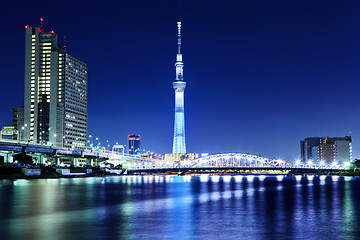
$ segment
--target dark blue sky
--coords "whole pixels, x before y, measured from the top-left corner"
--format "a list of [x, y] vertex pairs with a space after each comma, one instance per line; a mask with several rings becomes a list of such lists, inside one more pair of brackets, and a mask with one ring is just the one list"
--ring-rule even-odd
[[360, 111], [359, 107], [360, 73], [360, 1], [304, 0], [293, 1], [283, 0], [272, 1], [264, 0], [238, 1], [189, 0], [179, 1], [164, 0], [112, 1], [18, 1], [1, 3], [0, 17], [2, 24], [0, 77], [2, 89], [0, 97], [1, 108], [0, 125], [11, 125], [11, 109], [23, 105], [24, 39], [24, 25], [38, 26], [40, 17], [44, 18], [44, 30], [55, 30], [61, 40], [66, 35], [68, 52], [88, 63], [88, 98], [89, 134], [98, 136], [103, 143], [107, 140], [124, 144], [128, 134], [134, 133], [142, 135], [142, 147], [158, 153], [172, 152], [174, 105], [174, 94], [172, 83], [175, 78], [175, 63], [177, 36], [176, 22], [180, 19], [183, 23], [183, 42], [184, 78], [187, 83], [185, 94], [185, 108], [187, 148], [188, 152], [242, 152], [257, 154], [272, 158], [282, 157], [290, 161], [299, 156], [299, 140], [311, 136], [343, 136], [351, 131], [355, 158], [359, 157], [360, 131]]

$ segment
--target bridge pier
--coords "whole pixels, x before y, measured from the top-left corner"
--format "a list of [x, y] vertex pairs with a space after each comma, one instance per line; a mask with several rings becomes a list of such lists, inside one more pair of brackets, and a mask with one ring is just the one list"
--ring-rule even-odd
[[55, 155], [54, 154], [55, 165], [59, 166], [60, 164], [60, 157], [59, 157]]
[[29, 152], [27, 155], [31, 156], [33, 160], [33, 162], [35, 165], [42, 164], [46, 164], [47, 156], [46, 154], [38, 153], [33, 153], [29, 154]]
[[91, 158], [89, 159], [87, 159], [87, 164], [91, 166], [92, 168], [93, 166], [93, 159]]
[[3, 156], [4, 158], [4, 164], [12, 164], [13, 162], [13, 156], [17, 153], [6, 151], [6, 152], [1, 151], [0, 154], [0, 156]]
[[77, 158], [73, 158], [72, 161], [72, 165], [76, 167], [80, 166], [79, 165], [79, 159]]

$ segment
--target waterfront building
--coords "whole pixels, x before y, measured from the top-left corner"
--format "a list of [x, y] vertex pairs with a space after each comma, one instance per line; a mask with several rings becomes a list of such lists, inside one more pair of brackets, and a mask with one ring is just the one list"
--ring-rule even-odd
[[23, 139], [36, 143], [47, 143], [56, 146], [77, 149], [86, 147], [87, 135], [87, 64], [66, 52], [66, 46], [58, 46], [58, 35], [53, 31], [45, 32], [43, 28], [38, 26], [29, 28], [28, 24], [25, 28], [25, 87], [23, 115]]
[[138, 154], [140, 154], [140, 141], [141, 137], [140, 135], [132, 134], [130, 135], [128, 135], [128, 153], [133, 155]]
[[184, 91], [187, 83], [183, 79], [183, 66], [181, 50], [181, 22], [177, 22], [178, 32], [178, 49], [175, 66], [176, 68], [176, 78], [173, 83], [173, 87], [175, 91], [175, 115], [174, 126], [173, 149], [173, 154], [182, 154], [186, 153], [185, 132], [185, 127], [184, 104]]
[[319, 159], [325, 163], [337, 163], [342, 164], [346, 162], [352, 161], [352, 141], [351, 136], [346, 136], [344, 137], [331, 137], [323, 138], [322, 143], [319, 147]]
[[305, 164], [308, 161], [318, 162], [322, 162], [326, 164], [343, 164], [347, 162], [352, 161], [352, 141], [351, 136], [347, 136], [343, 137], [338, 137], [308, 138], [304, 139], [301, 143], [301, 157]]

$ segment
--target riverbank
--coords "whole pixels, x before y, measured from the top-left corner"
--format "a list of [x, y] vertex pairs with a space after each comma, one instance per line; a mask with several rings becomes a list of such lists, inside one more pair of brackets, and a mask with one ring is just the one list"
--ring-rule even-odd
[[116, 174], [87, 174], [85, 175], [53, 175], [41, 176], [43, 175], [38, 176], [34, 176], [18, 175], [0, 175], [0, 180], [4, 180], [6, 179], [10, 180], [23, 179], [49, 179], [68, 178], [79, 178], [98, 177], [116, 176], [120, 176]]
[[[118, 174], [114, 173], [106, 172], [105, 169], [101, 169], [97, 167], [89, 168], [76, 168], [72, 167], [68, 168], [60, 168], [44, 166], [26, 166], [28, 167], [20, 166], [5, 165], [0, 167], [0, 180], [5, 179], [13, 179], [11, 180], [20, 179], [35, 179], [70, 178], [80, 178], [95, 177], [118, 176]], [[25, 169], [29, 170], [38, 171], [37, 175], [29, 175]], [[68, 174], [61, 174], [66, 171]]]

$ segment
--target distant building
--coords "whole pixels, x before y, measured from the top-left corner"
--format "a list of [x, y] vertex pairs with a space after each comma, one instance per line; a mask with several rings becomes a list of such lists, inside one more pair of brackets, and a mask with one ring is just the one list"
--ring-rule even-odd
[[140, 154], [140, 140], [141, 136], [140, 135], [130, 134], [132, 135], [128, 135], [128, 153], [133, 155], [138, 154]]
[[15, 129], [16, 129], [19, 131], [19, 135], [14, 137], [13, 139], [20, 138], [17, 140], [23, 140], [24, 136], [24, 130], [27, 125], [24, 125], [24, 109], [23, 107], [21, 108], [13, 108], [12, 122]]
[[141, 154], [141, 157], [153, 159], [151, 160], [163, 160], [163, 158], [162, 154], [158, 154], [150, 151], [146, 151], [146, 152]]
[[306, 138], [300, 142], [301, 148], [301, 159], [304, 163], [310, 161], [318, 161], [319, 158], [318, 153], [318, 148], [322, 141], [322, 138], [318, 137], [309, 137], [311, 138]]
[[197, 153], [184, 153], [186, 154], [178, 153], [172, 153], [168, 154], [164, 154], [163, 156], [163, 160], [170, 161], [180, 161], [189, 160], [193, 160], [199, 157], [199, 154]]
[[[86, 148], [87, 139], [87, 64], [66, 52], [65, 46], [59, 46], [57, 34], [53, 31], [46, 32], [40, 27], [29, 27], [28, 24], [25, 28], [25, 77], [24, 106], [23, 110], [16, 110], [19, 114], [13, 120], [18, 122], [17, 127], [19, 128], [24, 127], [22, 135], [22, 139], [37, 143], [48, 143], [55, 146], [73, 148]], [[21, 126], [19, 119], [23, 119], [23, 126]], [[22, 112], [24, 116], [20, 116]]]
[[326, 163], [330, 163], [337, 162], [337, 163], [342, 164], [346, 162], [352, 161], [352, 141], [351, 136], [347, 136], [343, 137], [332, 137], [324, 138], [321, 145], [319, 147], [319, 159], [324, 162]]
[[346, 136], [344, 137], [338, 137], [308, 138], [304, 139], [301, 143], [301, 157], [303, 162], [305, 163], [308, 161], [319, 162], [323, 162], [326, 164], [330, 164], [335, 163], [342, 164], [346, 162], [352, 161], [352, 141], [351, 136]]

